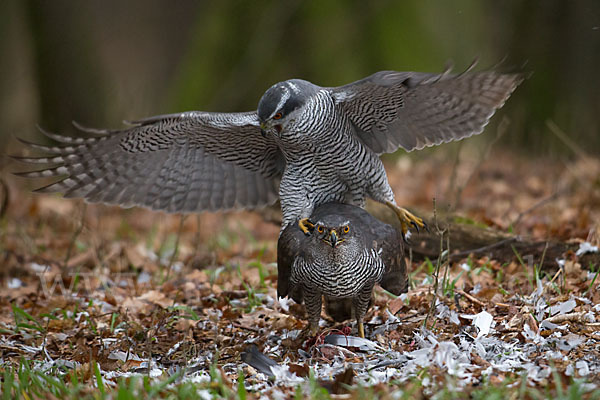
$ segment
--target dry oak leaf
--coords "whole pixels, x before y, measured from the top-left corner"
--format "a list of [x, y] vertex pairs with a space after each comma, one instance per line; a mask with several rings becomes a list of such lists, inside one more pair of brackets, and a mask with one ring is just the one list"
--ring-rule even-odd
[[167, 308], [173, 305], [173, 300], [166, 297], [164, 293], [156, 290], [151, 290], [146, 292], [142, 295], [137, 298], [140, 300], [146, 301], [159, 306], [163, 308]]

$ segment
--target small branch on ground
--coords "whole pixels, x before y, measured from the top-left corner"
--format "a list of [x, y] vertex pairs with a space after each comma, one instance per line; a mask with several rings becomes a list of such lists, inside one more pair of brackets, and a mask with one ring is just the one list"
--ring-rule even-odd
[[[439, 293], [439, 273], [441, 269], [442, 264], [442, 260], [445, 254], [447, 255], [448, 248], [445, 252], [443, 247], [444, 241], [444, 234], [447, 230], [441, 230], [438, 224], [436, 208], [436, 200], [434, 197], [433, 202], [433, 226], [435, 226], [437, 234], [439, 235], [439, 246], [440, 251], [437, 260], [434, 273], [433, 272], [434, 282], [432, 286], [433, 290], [432, 296], [433, 295], [429, 309], [427, 314], [423, 322], [423, 327], [427, 328], [427, 324], [430, 317], [433, 313], [436, 307], [438, 297]], [[446, 261], [444, 264], [448, 264]], [[443, 286], [445, 283], [443, 281]], [[447, 274], [447, 268], [446, 271]]]
[[482, 307], [485, 307], [485, 304], [476, 298], [471, 295], [467, 293], [462, 290], [457, 290], [456, 293], [457, 293], [464, 297], [473, 303], [474, 303]]
[[167, 272], [165, 280], [169, 279], [173, 263], [174, 263], [178, 253], [179, 244], [181, 235], [183, 230], [184, 223], [186, 216], [187, 215], [181, 215], [180, 218], [179, 226], [174, 246], [173, 253], [171, 256], [167, 269]]
[[70, 258], [77, 239], [81, 233], [84, 227], [84, 223], [87, 207], [87, 203], [83, 202], [81, 208], [81, 214], [78, 225], [71, 238], [63, 264], [63, 268], [68, 268]]

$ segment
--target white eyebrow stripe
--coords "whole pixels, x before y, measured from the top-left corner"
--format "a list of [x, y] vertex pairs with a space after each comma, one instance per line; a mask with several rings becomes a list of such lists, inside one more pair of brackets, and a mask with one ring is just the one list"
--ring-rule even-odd
[[299, 94], [299, 90], [298, 86], [294, 83], [292, 82], [288, 82], [289, 87], [293, 90], [295, 94]]
[[284, 88], [283, 86], [284, 91], [280, 100], [278, 103], [274, 113], [270, 116], [272, 116], [282, 108], [285, 103], [290, 97], [290, 92], [288, 88], [284, 86]]
[[[344, 221], [340, 226], [350, 225], [350, 221], [348, 220]], [[315, 225], [321, 225], [326, 226], [326, 224], [324, 223], [320, 220], [316, 222]]]

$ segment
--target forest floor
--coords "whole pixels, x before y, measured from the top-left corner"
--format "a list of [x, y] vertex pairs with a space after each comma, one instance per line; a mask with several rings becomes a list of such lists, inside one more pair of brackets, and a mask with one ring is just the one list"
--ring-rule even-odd
[[[122, 209], [30, 193], [26, 183], [3, 172], [3, 194], [9, 194], [0, 223], [0, 393], [7, 397], [104, 398], [174, 397], [185, 398], [248, 398], [267, 397], [357, 398], [361, 396], [384, 398], [462, 397], [529, 398], [600, 398], [600, 265], [579, 265], [578, 256], [584, 251], [597, 251], [600, 243], [600, 159], [578, 155], [574, 160], [531, 159], [500, 151], [485, 158], [462, 151], [457, 158], [438, 152], [386, 160], [387, 173], [399, 203], [416, 211], [431, 213], [434, 207], [464, 216], [466, 221], [533, 238], [579, 242], [579, 251], [556, 260], [556, 269], [538, 270], [542, 254], [516, 254], [512, 262], [470, 257], [450, 264], [443, 259], [410, 263], [410, 292], [397, 298], [377, 288], [374, 305], [366, 316], [366, 340], [342, 334], [357, 335], [354, 321], [339, 325], [323, 316], [319, 340], [307, 343], [297, 337], [306, 324], [303, 306], [276, 299], [276, 242], [280, 226], [264, 217], [267, 213], [243, 212], [178, 216], [138, 209]], [[418, 233], [410, 241], [418, 244]]]

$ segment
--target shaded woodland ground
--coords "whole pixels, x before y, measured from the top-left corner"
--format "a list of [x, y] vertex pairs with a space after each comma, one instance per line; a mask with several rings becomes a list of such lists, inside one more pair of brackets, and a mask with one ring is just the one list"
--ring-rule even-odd
[[[421, 260], [413, 257], [409, 266], [411, 282], [409, 294], [396, 298], [377, 289], [375, 305], [366, 317], [367, 341], [338, 335], [353, 325], [335, 324], [326, 318], [322, 328], [324, 342], [304, 343], [296, 337], [305, 324], [303, 308], [290, 301], [276, 302], [276, 240], [279, 230], [276, 211], [191, 215], [184, 218], [138, 209], [127, 210], [27, 192], [23, 181], [3, 175], [10, 200], [4, 205], [1, 229], [0, 355], [5, 393], [63, 397], [117, 397], [118, 392], [133, 396], [226, 397], [294, 396], [300, 393], [316, 398], [329, 395], [416, 398], [466, 396], [596, 398], [600, 392], [600, 298], [597, 262], [581, 263], [582, 258], [597, 254], [600, 207], [600, 160], [581, 153], [570, 159], [526, 159], [502, 150], [483, 151], [464, 148], [453, 157], [450, 152], [432, 152], [420, 158], [399, 157], [385, 161], [390, 180], [400, 202], [425, 215], [432, 212], [434, 194], [439, 227], [451, 213], [450, 235], [440, 244], [455, 251], [454, 226], [492, 227], [496, 232], [532, 239], [560, 241], [591, 252], [585, 255], [570, 251], [546, 264], [543, 253], [521, 254], [515, 250], [509, 259], [500, 260], [481, 255]], [[241, 360], [251, 343], [278, 364], [274, 369], [258, 370]], [[418, 233], [410, 238], [414, 248], [422, 245]], [[21, 373], [13, 383], [8, 377], [20, 366]]]

